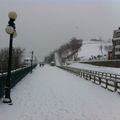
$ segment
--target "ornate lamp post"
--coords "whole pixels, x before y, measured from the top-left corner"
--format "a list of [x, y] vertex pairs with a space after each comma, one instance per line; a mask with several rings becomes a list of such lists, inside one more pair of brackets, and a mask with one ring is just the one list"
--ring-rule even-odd
[[10, 96], [11, 86], [10, 82], [11, 84], [11, 67], [12, 53], [12, 47], [13, 37], [16, 37], [17, 35], [15, 28], [16, 30], [15, 25], [15, 23], [14, 22], [17, 17], [17, 16], [16, 12], [12, 11], [10, 12], [9, 12], [8, 16], [9, 18], [8, 25], [5, 30], [6, 30], [6, 34], [7, 32], [10, 36], [9, 49], [9, 54], [8, 65], [8, 69], [6, 82], [5, 91], [5, 96], [3, 100], [3, 103], [7, 103], [11, 105], [12, 103], [11, 97]]

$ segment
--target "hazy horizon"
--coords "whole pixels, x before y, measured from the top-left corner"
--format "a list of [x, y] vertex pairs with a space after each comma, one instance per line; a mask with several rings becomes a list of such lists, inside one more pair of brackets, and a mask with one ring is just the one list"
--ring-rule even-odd
[[30, 55], [30, 51], [34, 51], [38, 59], [41, 60], [52, 51], [57, 48], [61, 45], [67, 42], [73, 37], [75, 37], [80, 38], [84, 40], [88, 40], [96, 38], [97, 39], [100, 37], [104, 40], [112, 39], [113, 30], [118, 28], [120, 25], [119, 23], [120, 19], [120, 12], [119, 14], [120, 8], [120, 1], [118, 0], [63, 0], [11, 0], [13, 1], [5, 0], [0, 0], [1, 1], [0, 8], [0, 13], [1, 19], [0, 26], [0, 31], [1, 41], [0, 48], [8, 47], [9, 41], [9, 37], [10, 36], [5, 33], [5, 27], [7, 26], [8, 22], [8, 12], [13, 10], [17, 12], [18, 16], [18, 17], [15, 22], [16, 24], [16, 30], [18, 34], [17, 38], [14, 39], [13, 47], [18, 46], [26, 49], [26, 56], [29, 57]]

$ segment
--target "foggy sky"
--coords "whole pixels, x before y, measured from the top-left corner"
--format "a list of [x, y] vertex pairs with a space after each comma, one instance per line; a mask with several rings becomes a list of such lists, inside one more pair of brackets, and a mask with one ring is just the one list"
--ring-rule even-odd
[[16, 30], [18, 34], [17, 38], [14, 39], [13, 46], [18, 46], [26, 49], [26, 56], [29, 57], [32, 50], [36, 53], [35, 54], [39, 60], [41, 60], [52, 51], [57, 48], [64, 43], [68, 42], [71, 38], [75, 36], [75, 37], [80, 38], [84, 40], [88, 40], [93, 38], [97, 38], [97, 40], [100, 36], [103, 40], [107, 40], [112, 38], [113, 30], [118, 28], [120, 25], [120, 0], [0, 0], [0, 48], [8, 47], [9, 41], [9, 37], [10, 36], [5, 33], [5, 27], [7, 26], [8, 22], [8, 12], [13, 10], [17, 12], [18, 16], [15, 22], [16, 24]]

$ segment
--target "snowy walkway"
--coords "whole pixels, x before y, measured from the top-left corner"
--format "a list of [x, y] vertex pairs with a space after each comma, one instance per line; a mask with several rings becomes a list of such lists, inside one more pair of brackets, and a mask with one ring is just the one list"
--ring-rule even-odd
[[33, 73], [27, 76], [19, 83], [12, 90], [12, 94], [13, 106], [10, 106], [6, 104], [3, 104], [1, 100], [0, 105], [0, 120], [120, 120], [120, 95], [108, 91], [90, 82], [80, 78], [67, 72], [55, 67], [52, 67], [47, 65], [43, 68], [37, 67], [38, 68], [34, 69]]

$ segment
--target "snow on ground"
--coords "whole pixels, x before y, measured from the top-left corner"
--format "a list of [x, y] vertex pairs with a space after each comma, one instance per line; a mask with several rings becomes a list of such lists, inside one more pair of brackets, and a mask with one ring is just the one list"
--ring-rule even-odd
[[106, 67], [93, 65], [89, 64], [81, 63], [72, 63], [74, 64], [70, 64], [69, 66], [77, 68], [90, 70], [97, 71], [105, 72], [115, 74], [120, 74], [120, 68]]
[[39, 66], [35, 69], [34, 70], [32, 74], [29, 74], [11, 90], [12, 94], [13, 105], [12, 106], [5, 104], [3, 104], [1, 100], [0, 105], [0, 120], [120, 120], [120, 95], [108, 91], [90, 82], [79, 77], [69, 73], [56, 67], [52, 67], [47, 65], [45, 67], [41, 68]]

